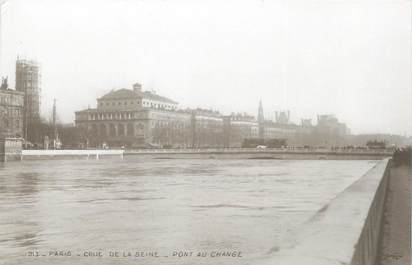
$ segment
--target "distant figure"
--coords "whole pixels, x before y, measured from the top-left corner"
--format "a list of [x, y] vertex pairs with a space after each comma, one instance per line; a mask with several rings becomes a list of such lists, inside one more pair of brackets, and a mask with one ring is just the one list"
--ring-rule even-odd
[[394, 153], [393, 155], [393, 159], [395, 166], [406, 165], [410, 166], [412, 163], [412, 147], [408, 147], [404, 148], [397, 148]]

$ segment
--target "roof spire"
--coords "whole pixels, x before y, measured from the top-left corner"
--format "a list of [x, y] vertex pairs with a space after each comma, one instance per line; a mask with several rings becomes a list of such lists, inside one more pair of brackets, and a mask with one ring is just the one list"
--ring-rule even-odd
[[258, 132], [259, 138], [264, 138], [264, 118], [262, 102], [260, 99], [259, 103], [258, 114]]

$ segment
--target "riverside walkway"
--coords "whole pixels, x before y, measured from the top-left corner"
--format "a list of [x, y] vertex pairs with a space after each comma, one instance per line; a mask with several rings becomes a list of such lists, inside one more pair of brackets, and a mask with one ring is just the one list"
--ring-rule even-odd
[[384, 154], [386, 155], [394, 153], [392, 150], [384, 149], [340, 149], [318, 148], [287, 147], [283, 148], [190, 148], [168, 149], [134, 149], [124, 151], [129, 154], [154, 153], [305, 153], [328, 154], [332, 153], [341, 154], [361, 154], [374, 155], [372, 154], [380, 155]]
[[75, 150], [22, 150], [21, 159], [36, 159], [59, 158], [97, 158], [115, 156], [119, 157], [128, 156], [138, 156], [150, 158], [186, 158], [190, 159], [195, 158], [213, 158], [260, 159], [292, 159], [315, 160], [326, 160], [330, 159], [335, 160], [379, 160], [392, 155], [394, 153], [390, 150], [365, 150], [327, 149], [318, 149], [296, 148], [269, 148], [265, 149], [249, 148], [224, 148], [184, 149], [137, 149], [133, 150], [113, 149], [97, 149]]
[[411, 265], [411, 189], [412, 167], [403, 165], [403, 166], [391, 168], [389, 177], [387, 194], [386, 198], [384, 215], [383, 219], [382, 238], [379, 250], [379, 257], [377, 265]]
[[65, 158], [70, 157], [77, 157], [94, 158], [98, 159], [103, 156], [116, 156], [123, 157], [124, 153], [124, 150], [114, 150], [92, 149], [88, 150], [89, 149], [85, 150], [22, 150], [21, 157], [22, 160], [27, 158], [36, 159], [59, 157]]
[[189, 149], [148, 149], [128, 150], [124, 151], [126, 156], [132, 155], [136, 155], [161, 158], [229, 158], [252, 159], [303, 159], [310, 160], [335, 159], [339, 160], [343, 159], [354, 160], [360, 159], [379, 160], [393, 155], [393, 150], [378, 150], [356, 149], [335, 149], [309, 148], [287, 147], [289, 148], [267, 148], [263, 149], [253, 148], [219, 148]]

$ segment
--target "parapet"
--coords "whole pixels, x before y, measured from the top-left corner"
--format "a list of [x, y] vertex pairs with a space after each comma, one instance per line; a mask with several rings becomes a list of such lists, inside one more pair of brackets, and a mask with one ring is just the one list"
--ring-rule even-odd
[[384, 159], [376, 165], [357, 181], [346, 189], [325, 206], [298, 231], [295, 231], [295, 237], [292, 243], [277, 247], [261, 264], [292, 265], [300, 264], [311, 265], [374, 265], [378, 254], [378, 245], [382, 222], [388, 175], [389, 159]]

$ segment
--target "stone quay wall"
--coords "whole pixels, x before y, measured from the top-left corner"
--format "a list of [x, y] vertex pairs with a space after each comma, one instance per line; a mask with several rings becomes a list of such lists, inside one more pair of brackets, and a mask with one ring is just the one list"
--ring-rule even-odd
[[303, 160], [380, 160], [386, 157], [392, 156], [393, 151], [381, 150], [341, 150], [319, 149], [289, 148], [258, 149], [254, 148], [208, 148], [206, 149], [151, 149], [129, 150], [125, 150], [125, 156], [137, 156], [151, 158], [169, 158], [192, 159], [196, 158], [203, 159], [207, 158], [226, 159], [282, 159], [286, 160], [290, 159]]
[[363, 228], [356, 246], [354, 254], [352, 258], [351, 265], [375, 265], [378, 257], [379, 243], [381, 238], [381, 234], [383, 223], [383, 217], [385, 200], [387, 192], [388, 186], [388, 180], [390, 172], [390, 168], [391, 160], [389, 160], [385, 169], [382, 177], [369, 210], [369, 212], [364, 224]]
[[390, 163], [390, 159], [383, 159], [358, 180], [339, 194], [320, 210], [309, 220], [291, 234], [289, 239], [277, 246], [259, 264], [294, 265], [298, 264], [313, 265], [374, 265], [378, 255], [378, 248], [383, 217], [384, 204], [388, 182], [388, 175]]

